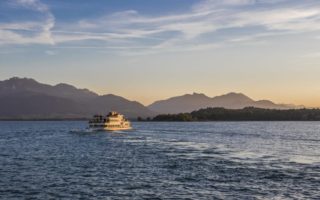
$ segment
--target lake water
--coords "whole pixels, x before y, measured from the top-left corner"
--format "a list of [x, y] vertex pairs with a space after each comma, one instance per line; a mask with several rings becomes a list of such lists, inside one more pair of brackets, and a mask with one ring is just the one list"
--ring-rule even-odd
[[133, 123], [134, 130], [118, 132], [89, 132], [85, 130], [87, 122], [0, 122], [0, 199], [157, 199], [320, 199], [320, 122], [238, 122], [146, 123]]

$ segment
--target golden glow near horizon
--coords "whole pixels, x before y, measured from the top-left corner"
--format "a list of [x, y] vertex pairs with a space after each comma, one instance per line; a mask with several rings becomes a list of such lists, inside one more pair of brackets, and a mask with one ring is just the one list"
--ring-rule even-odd
[[[303, 105], [310, 107], [320, 107], [320, 1], [316, 0], [305, 1], [297, 0], [265, 1], [235, 0], [218, 1], [202, 0], [194, 2], [174, 0], [166, 1], [149, 1], [141, 0], [141, 5], [131, 2], [121, 6], [112, 1], [108, 2], [93, 1], [90, 7], [83, 6], [80, 0], [77, 5], [68, 2], [32, 0], [30, 1], [17, 1], [14, 5], [4, 1], [0, 1], [0, 11], [3, 16], [0, 20], [0, 32], [4, 33], [0, 39], [0, 79], [4, 80], [14, 76], [33, 78], [44, 83], [56, 84], [62, 82], [68, 83], [80, 88], [87, 88], [101, 94], [112, 93], [148, 105], [154, 101], [194, 92], [203, 93], [210, 97], [231, 92], [241, 92], [255, 100], [266, 99], [279, 103]], [[79, 14], [72, 12], [74, 8], [82, 10]], [[97, 13], [93, 17], [90, 13]]]

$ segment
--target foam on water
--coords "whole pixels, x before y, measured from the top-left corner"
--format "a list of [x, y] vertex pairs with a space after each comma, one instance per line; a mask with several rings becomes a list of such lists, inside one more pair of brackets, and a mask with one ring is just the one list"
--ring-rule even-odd
[[294, 156], [289, 159], [292, 162], [294, 162], [302, 164], [319, 164], [320, 166], [320, 155], [317, 157], [311, 156], [313, 157], [308, 156], [298, 155], [296, 156]]

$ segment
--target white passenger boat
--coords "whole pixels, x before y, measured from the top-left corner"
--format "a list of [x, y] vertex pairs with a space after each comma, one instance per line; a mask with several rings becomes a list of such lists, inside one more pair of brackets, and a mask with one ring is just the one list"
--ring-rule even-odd
[[118, 113], [113, 111], [112, 113], [111, 111], [108, 115], [104, 116], [100, 115], [95, 115], [89, 122], [89, 128], [92, 130], [107, 130], [111, 131], [122, 130], [127, 130], [132, 129], [131, 124], [122, 114]]

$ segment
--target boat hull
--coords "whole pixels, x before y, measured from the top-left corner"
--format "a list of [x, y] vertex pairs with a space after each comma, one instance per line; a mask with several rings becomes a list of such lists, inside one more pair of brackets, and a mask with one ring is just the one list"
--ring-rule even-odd
[[89, 127], [90, 130], [97, 131], [115, 131], [128, 130], [132, 130], [132, 127], [119, 127], [115, 128], [101, 127]]

